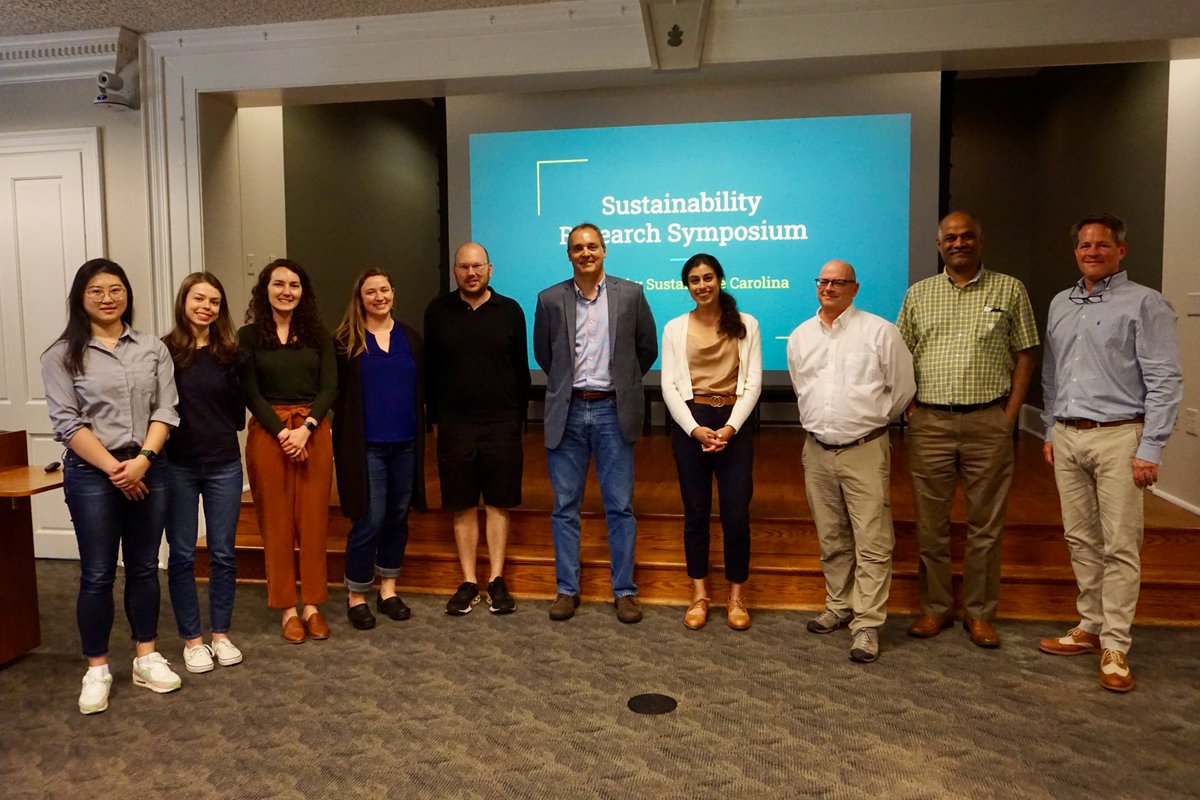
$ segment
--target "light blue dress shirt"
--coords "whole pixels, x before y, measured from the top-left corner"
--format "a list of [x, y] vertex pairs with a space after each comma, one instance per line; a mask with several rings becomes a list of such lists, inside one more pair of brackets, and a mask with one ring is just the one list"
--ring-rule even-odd
[[1123, 270], [1096, 284], [1089, 294], [1081, 281], [1055, 296], [1049, 310], [1043, 366], [1044, 423], [1048, 442], [1056, 419], [1080, 419], [1105, 423], [1145, 416], [1143, 433], [1136, 457], [1156, 464], [1172, 431], [1182, 398], [1182, 372], [1175, 312], [1159, 292], [1130, 281]]

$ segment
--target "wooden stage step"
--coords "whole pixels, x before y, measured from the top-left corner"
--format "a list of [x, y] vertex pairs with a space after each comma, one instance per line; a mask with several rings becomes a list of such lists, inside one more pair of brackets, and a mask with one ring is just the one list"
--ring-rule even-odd
[[[752, 505], [751, 577], [745, 588], [750, 607], [818, 610], [825, 598], [815, 530], [804, 499], [798, 430], [764, 428], [757, 438], [755, 499]], [[1000, 617], [1016, 619], [1075, 620], [1076, 587], [1063, 534], [1052, 473], [1040, 458], [1040, 442], [1023, 434], [1002, 547], [1003, 557]], [[685, 605], [692, 593], [683, 558], [681, 508], [668, 438], [660, 433], [645, 437], [638, 443], [635, 505], [639, 524], [635, 579], [644, 602]], [[1200, 518], [1147, 494], [1145, 539], [1142, 554], [1143, 581], [1136, 623], [1200, 626]], [[505, 575], [510, 590], [520, 599], [549, 599], [555, 595], [554, 558], [549, 519], [551, 499], [539, 429], [526, 438], [525, 504], [512, 512]], [[461, 581], [450, 512], [441, 509], [436, 467], [430, 452], [427, 456], [431, 510], [425, 514], [410, 514], [410, 538], [400, 584], [402, 592], [451, 595]], [[893, 507], [896, 535], [889, 612], [898, 615], [917, 614], [917, 546], [903, 439], [893, 434]], [[589, 477], [582, 518], [581, 591], [585, 599], [602, 600], [612, 597], [604, 519], [593, 472]], [[253, 506], [246, 495], [237, 533], [239, 581], [264, 579], [261, 542]], [[350, 524], [341, 514], [335, 497], [331, 499], [328, 560], [330, 583], [337, 586], [343, 574], [345, 543]], [[719, 522], [714, 509], [710, 580], [714, 604], [726, 598]], [[965, 529], [961, 493], [951, 518], [956, 594], [961, 592], [961, 561]], [[481, 535], [479, 574], [487, 575], [486, 546]], [[207, 576], [207, 558], [197, 557], [197, 575]]]

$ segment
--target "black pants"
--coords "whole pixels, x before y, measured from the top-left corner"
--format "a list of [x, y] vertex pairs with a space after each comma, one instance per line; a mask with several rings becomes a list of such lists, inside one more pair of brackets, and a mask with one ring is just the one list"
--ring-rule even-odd
[[[748, 578], [750, 545], [749, 506], [753, 489], [753, 442], [751, 433], [739, 431], [719, 453], [705, 453], [697, 440], [688, 435], [678, 424], [671, 423], [672, 447], [677, 467], [684, 512], [684, 542], [688, 576], [695, 580], [708, 576], [713, 475], [716, 475], [720, 504], [720, 516], [724, 537], [725, 578], [731, 583], [742, 583]], [[717, 430], [727, 423], [733, 407], [715, 408], [689, 401], [688, 406], [699, 425]]]

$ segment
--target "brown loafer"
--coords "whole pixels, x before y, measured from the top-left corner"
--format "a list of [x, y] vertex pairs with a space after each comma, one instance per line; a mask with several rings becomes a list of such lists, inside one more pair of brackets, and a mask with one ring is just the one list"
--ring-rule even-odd
[[701, 598], [693, 601], [684, 615], [683, 623], [689, 630], [698, 630], [704, 627], [707, 621], [709, 606], [709, 598]]
[[314, 613], [304, 620], [304, 626], [307, 630], [308, 636], [315, 640], [322, 640], [327, 639], [330, 635], [330, 630], [326, 622], [319, 611]]
[[944, 615], [922, 615], [913, 622], [908, 629], [908, 635], [920, 638], [931, 638], [937, 635], [943, 630], [955, 624], [952, 612]]
[[999, 635], [990, 621], [964, 616], [963, 623], [964, 629], [968, 632], [971, 642], [978, 646], [988, 648], [995, 648], [1000, 646], [1000, 640]]
[[297, 615], [289, 618], [283, 623], [281, 633], [283, 639], [287, 642], [293, 644], [301, 644], [306, 640], [307, 636], [304, 625]]
[[727, 623], [730, 628], [736, 630], [747, 630], [751, 625], [751, 621], [743, 599], [739, 598], [730, 598], [727, 605]]

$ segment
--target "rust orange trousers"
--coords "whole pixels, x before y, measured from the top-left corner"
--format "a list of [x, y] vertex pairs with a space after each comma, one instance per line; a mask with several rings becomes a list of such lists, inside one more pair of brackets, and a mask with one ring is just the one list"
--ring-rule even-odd
[[[263, 542], [269, 607], [281, 609], [296, 606], [297, 561], [300, 583], [300, 603], [315, 605], [323, 603], [328, 597], [326, 548], [333, 461], [331, 434], [328, 420], [323, 420], [307, 442], [307, 461], [295, 462], [285, 455], [276, 437], [251, 418], [249, 423], [246, 450], [247, 469], [254, 505]], [[310, 410], [308, 406], [280, 406], [272, 407], [289, 430], [302, 426]]]

